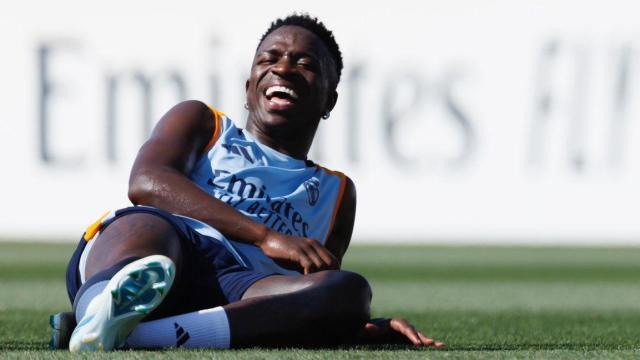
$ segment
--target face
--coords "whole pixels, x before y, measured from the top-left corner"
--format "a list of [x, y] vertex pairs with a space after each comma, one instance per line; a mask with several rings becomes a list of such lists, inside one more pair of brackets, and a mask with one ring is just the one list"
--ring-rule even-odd
[[249, 121], [259, 122], [265, 126], [290, 126], [294, 128], [317, 123], [322, 115], [332, 109], [337, 99], [337, 95], [335, 91], [336, 71], [333, 61], [324, 43], [313, 33], [301, 27], [295, 26], [283, 26], [274, 31], [266, 37], [258, 49], [254, 58], [250, 77], [246, 83], [246, 93], [249, 110]]

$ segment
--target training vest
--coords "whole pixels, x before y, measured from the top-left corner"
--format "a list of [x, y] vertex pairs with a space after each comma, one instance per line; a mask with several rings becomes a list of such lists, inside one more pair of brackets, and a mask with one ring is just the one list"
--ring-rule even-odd
[[[212, 196], [226, 203], [250, 218], [280, 233], [310, 238], [324, 245], [332, 230], [342, 198], [346, 181], [344, 174], [321, 167], [310, 161], [297, 159], [281, 153], [261, 143], [246, 131], [237, 127], [227, 116], [211, 107], [215, 124], [214, 134], [189, 176], [200, 188]], [[278, 266], [257, 247], [228, 239], [211, 227], [195, 219], [185, 218], [195, 230], [205, 235], [220, 239], [247, 267], [265, 271], [290, 272]]]

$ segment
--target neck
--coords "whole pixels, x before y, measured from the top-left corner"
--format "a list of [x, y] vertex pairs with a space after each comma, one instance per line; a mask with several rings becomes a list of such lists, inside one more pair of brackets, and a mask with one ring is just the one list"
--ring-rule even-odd
[[249, 115], [246, 126], [246, 130], [261, 143], [277, 151], [297, 159], [306, 160], [318, 125], [303, 130], [286, 127], [277, 128], [266, 126], [260, 122], [253, 120]]

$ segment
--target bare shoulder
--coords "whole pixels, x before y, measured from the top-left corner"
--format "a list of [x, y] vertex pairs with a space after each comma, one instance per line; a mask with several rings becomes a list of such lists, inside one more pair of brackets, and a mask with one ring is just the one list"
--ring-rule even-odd
[[355, 185], [351, 178], [345, 175], [345, 186], [343, 198], [343, 203], [346, 202], [353, 202], [355, 205], [357, 194]]
[[207, 113], [211, 114], [211, 111], [208, 105], [203, 102], [199, 100], [186, 100], [179, 103], [172, 108], [169, 113], [175, 112], [179, 112], [184, 114], [199, 115], [203, 113]]
[[142, 146], [139, 151], [131, 171], [129, 193], [129, 197], [134, 204], [144, 203], [149, 191], [149, 185], [157, 182], [158, 174], [162, 174], [165, 169], [170, 168], [187, 175], [193, 168], [197, 160], [213, 137], [216, 125], [213, 112], [206, 104], [195, 100], [188, 100], [180, 103], [171, 108], [157, 123], [150, 137]]
[[340, 226], [339, 230], [343, 232], [342, 236], [350, 239], [355, 219], [357, 196], [355, 185], [351, 178], [345, 175], [344, 178], [345, 184], [341, 202], [339, 205], [336, 221], [336, 226]]
[[202, 129], [210, 128], [212, 130], [215, 125], [215, 121], [212, 121], [213, 117], [213, 113], [210, 107], [206, 104], [197, 100], [188, 100], [179, 103], [170, 109], [160, 120], [159, 125], [166, 123], [177, 125], [200, 127]]
[[164, 144], [169, 147], [173, 148], [178, 147], [182, 149], [193, 151], [199, 151], [205, 147], [212, 137], [215, 131], [216, 125], [215, 117], [212, 110], [203, 102], [196, 100], [187, 100], [179, 103], [173, 107], [159, 120], [146, 144]]

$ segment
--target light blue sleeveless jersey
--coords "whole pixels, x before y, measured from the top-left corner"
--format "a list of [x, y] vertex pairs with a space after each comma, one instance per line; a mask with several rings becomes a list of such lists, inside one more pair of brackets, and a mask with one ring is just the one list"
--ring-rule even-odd
[[[293, 158], [261, 144], [246, 131], [236, 127], [231, 120], [221, 113], [212, 108], [216, 125], [214, 135], [205, 152], [197, 162], [189, 177], [203, 190], [256, 221], [284, 234], [307, 237], [315, 240], [324, 245], [332, 229], [337, 210], [341, 202], [345, 184], [345, 176], [341, 173], [328, 170], [310, 162]], [[279, 272], [285, 274], [298, 274], [280, 267], [263, 253], [258, 247], [227, 239], [215, 229], [195, 219], [185, 218], [195, 230], [203, 234], [221, 239], [244, 265], [257, 270]]]

